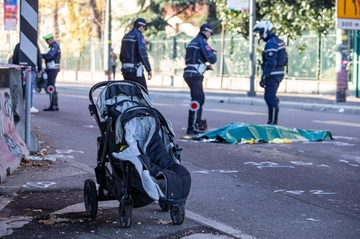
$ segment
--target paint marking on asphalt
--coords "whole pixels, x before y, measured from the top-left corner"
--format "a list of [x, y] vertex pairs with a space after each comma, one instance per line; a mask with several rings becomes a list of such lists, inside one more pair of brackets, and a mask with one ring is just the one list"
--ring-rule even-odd
[[248, 115], [265, 115], [265, 113], [257, 112], [246, 111], [234, 110], [220, 109], [216, 109], [217, 108], [213, 109], [204, 109], [208, 111], [213, 111], [227, 113], [241, 114]]
[[346, 126], [356, 127], [360, 127], [360, 123], [349, 122], [341, 121], [334, 120], [324, 121], [315, 120], [312, 122], [327, 124], [341, 125]]
[[[242, 232], [222, 223], [209, 219], [197, 214], [190, 211], [186, 210], [185, 214], [187, 218], [198, 223], [207, 227], [209, 227], [227, 234], [233, 237], [241, 239], [257, 239], [254, 237], [249, 235]], [[79, 203], [67, 207], [57, 211], [53, 213], [56, 214], [62, 214], [69, 213], [84, 212], [85, 208], [84, 203]], [[99, 208], [105, 208], [107, 209], [112, 208], [116, 208], [119, 206], [119, 202], [115, 200], [111, 200], [113, 201], [99, 201]]]
[[6, 205], [10, 203], [12, 199], [13, 198], [4, 198], [3, 195], [0, 199], [0, 212], [4, 207], [5, 209]]
[[[68, 94], [64, 93], [66, 94], [61, 94], [62, 98], [63, 96], [77, 98], [87, 99], [90, 97], [86, 96], [79, 95], [69, 94]], [[95, 102], [96, 102], [95, 98], [94, 101]]]
[[169, 104], [159, 103], [153, 103], [154, 106], [175, 106], [173, 104]]
[[249, 235], [242, 232], [222, 223], [209, 219], [197, 214], [187, 210], [185, 214], [187, 218], [205, 226], [210, 227], [225, 233], [232, 236], [236, 238], [247, 239], [255, 239], [255, 237]]

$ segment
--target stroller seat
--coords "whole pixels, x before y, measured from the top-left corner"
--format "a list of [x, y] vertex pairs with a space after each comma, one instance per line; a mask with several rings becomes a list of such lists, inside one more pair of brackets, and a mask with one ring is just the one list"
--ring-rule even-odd
[[[170, 204], [183, 204], [189, 193], [191, 181], [190, 174], [185, 167], [174, 161], [169, 154], [162, 139], [160, 132], [161, 123], [158, 111], [149, 107], [141, 106], [134, 106], [124, 111], [116, 121], [115, 126], [115, 140], [117, 144], [124, 145], [124, 149], [117, 152], [113, 152], [112, 156], [118, 160], [131, 162], [135, 167], [137, 176], [141, 177], [141, 185], [131, 185], [136, 188], [141, 187], [148, 195], [153, 200], [157, 200], [161, 199], [166, 201]], [[136, 198], [133, 203], [136, 204]]]

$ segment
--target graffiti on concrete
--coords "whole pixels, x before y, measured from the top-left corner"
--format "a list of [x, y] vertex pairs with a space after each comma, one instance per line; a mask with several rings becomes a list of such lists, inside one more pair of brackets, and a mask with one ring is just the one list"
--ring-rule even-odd
[[8, 146], [9, 151], [11, 152], [13, 156], [18, 157], [22, 155], [22, 151], [18, 144], [12, 139], [9, 136], [5, 135], [4, 135], [6, 142]]
[[[4, 92], [4, 98], [0, 97], [0, 104], [2, 107], [3, 116], [4, 116], [3, 120], [3, 124], [1, 128], [2, 132], [1, 133], [9, 146], [9, 149], [12, 148], [12, 154], [14, 149], [14, 144], [15, 144], [20, 148], [20, 152], [22, 151], [21, 148], [26, 148], [26, 146], [24, 142], [18, 134], [14, 126], [13, 113], [11, 100], [10, 96], [8, 92]], [[13, 155], [16, 156], [22, 155], [20, 154], [17, 153]]]
[[5, 97], [5, 99], [3, 105], [4, 103], [4, 112], [7, 117], [12, 118], [12, 106], [10, 96], [6, 91], [4, 95]]

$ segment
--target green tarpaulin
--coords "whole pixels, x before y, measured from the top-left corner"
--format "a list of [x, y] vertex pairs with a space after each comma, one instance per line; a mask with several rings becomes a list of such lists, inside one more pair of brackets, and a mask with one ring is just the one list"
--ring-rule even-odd
[[250, 124], [235, 122], [228, 125], [222, 127], [194, 137], [192, 138], [197, 140], [204, 139], [226, 143], [233, 144], [244, 142], [244, 140], [255, 140], [266, 143], [272, 142], [276, 139], [286, 139], [287, 142], [307, 142], [311, 141], [332, 140], [331, 132], [327, 130], [310, 130], [294, 128], [287, 128], [282, 126], [274, 125], [264, 125]]

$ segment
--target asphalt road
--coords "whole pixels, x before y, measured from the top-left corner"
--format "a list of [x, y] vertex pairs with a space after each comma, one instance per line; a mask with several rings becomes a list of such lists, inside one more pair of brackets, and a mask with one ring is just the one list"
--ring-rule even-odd
[[[60, 112], [42, 112], [32, 115], [32, 126], [46, 150], [47, 158], [57, 161], [39, 166], [27, 164], [2, 187], [5, 199], [13, 199], [1, 212], [2, 219], [12, 216], [33, 218], [31, 222], [26, 222], [9, 235], [3, 238], [21, 238], [25, 235], [33, 235], [25, 238], [47, 238], [50, 234], [54, 238], [184, 238], [189, 235], [197, 235], [193, 238], [208, 238], [212, 235], [236, 238], [360, 238], [360, 191], [359, 176], [360, 164], [359, 115], [285, 108], [281, 108], [279, 124], [286, 127], [320, 130], [329, 129], [335, 140], [309, 143], [235, 145], [212, 143], [181, 139], [186, 130], [188, 100], [157, 95], [153, 97], [154, 106], [168, 119], [172, 122], [176, 135], [175, 141], [184, 149], [182, 153], [182, 163], [192, 174], [192, 188], [186, 204], [186, 221], [180, 226], [170, 225], [170, 215], [160, 211], [157, 203], [138, 209], [134, 209], [132, 227], [128, 229], [120, 229], [117, 224], [117, 202], [101, 207], [97, 218], [94, 222], [86, 217], [82, 203], [82, 190], [84, 181], [89, 178], [95, 179], [93, 169], [96, 164], [96, 138], [100, 134], [95, 122], [88, 112], [88, 88], [59, 88]], [[204, 116], [208, 120], [209, 130], [234, 122], [262, 124], [266, 122], [266, 108], [258, 105], [229, 104], [213, 101], [205, 103]], [[37, 108], [42, 109], [48, 105], [48, 97], [44, 93], [35, 95], [34, 101]], [[76, 205], [59, 214], [53, 213], [72, 205]]]

